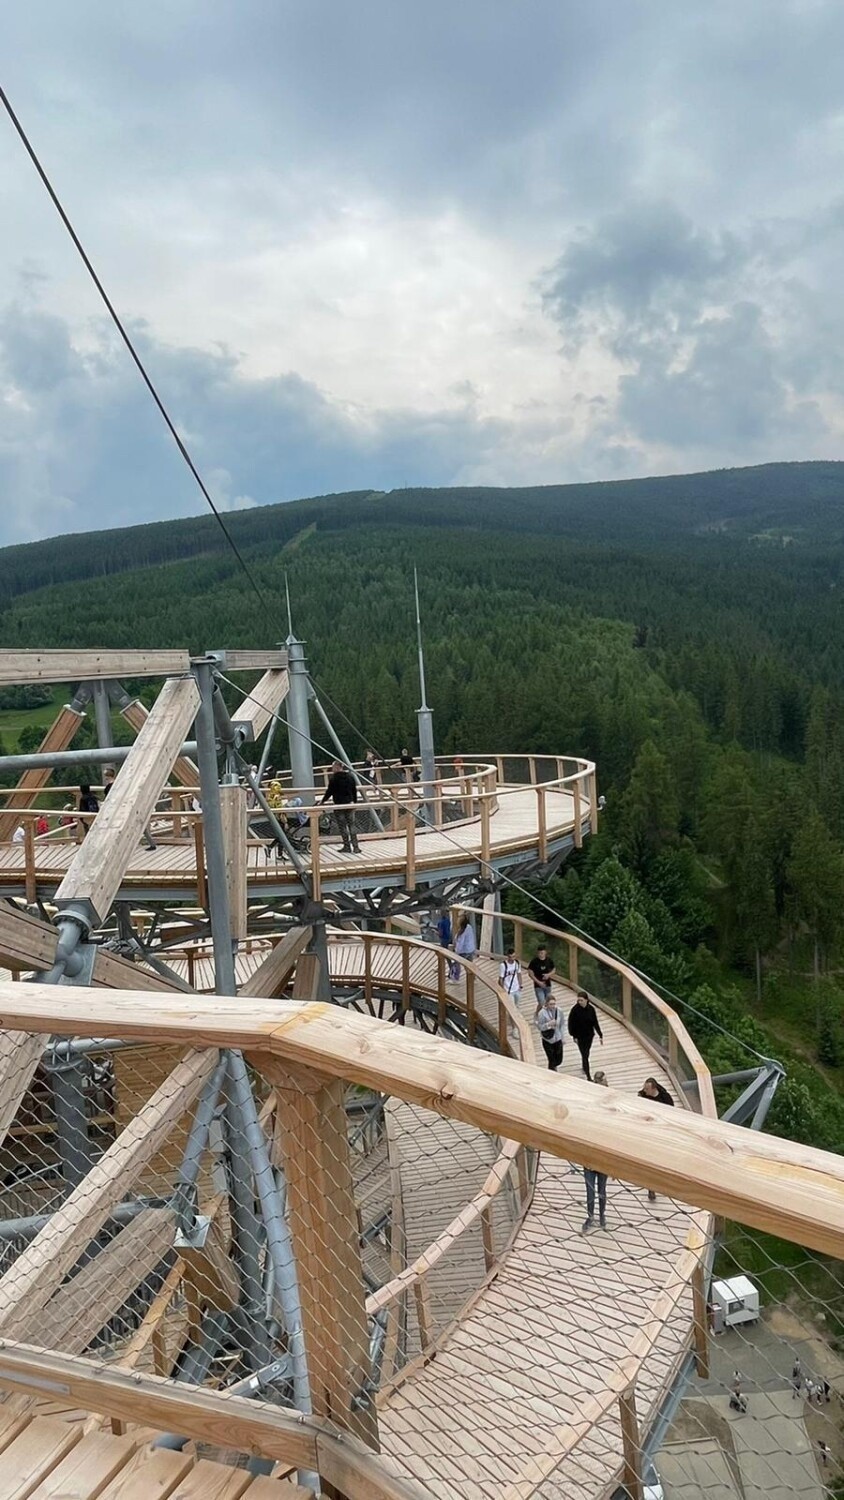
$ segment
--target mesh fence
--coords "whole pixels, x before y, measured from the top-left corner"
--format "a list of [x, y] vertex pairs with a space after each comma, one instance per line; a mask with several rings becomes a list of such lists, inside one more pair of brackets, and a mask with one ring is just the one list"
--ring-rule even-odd
[[[632, 1496], [724, 1500], [834, 1494], [841, 1486], [844, 1294], [838, 1262], [625, 1183], [355, 1082], [266, 1065], [257, 1056], [81, 1035], [71, 1041], [8, 1031], [2, 1035], [0, 1198], [0, 1338], [210, 1390], [238, 1390], [251, 1376], [259, 1403], [311, 1408], [382, 1452], [381, 1476], [396, 1492], [484, 1500], [613, 1495], [622, 1484]], [[376, 1022], [547, 1065], [528, 974], [509, 1000], [498, 989], [499, 958], [453, 966], [439, 949], [380, 936], [336, 934], [328, 945], [334, 999]], [[665, 1016], [582, 952], [578, 979], [599, 1003], [601, 1027], [590, 1060], [612, 1089], [633, 1094], [652, 1075], [679, 1108], [701, 1108], [692, 1063], [671, 1040]], [[248, 1460], [219, 1444], [200, 1447], [198, 1456], [245, 1472]], [[573, 1001], [562, 949], [554, 992], [566, 1014]], [[582, 1076], [582, 1054], [567, 1039], [561, 1071]]]

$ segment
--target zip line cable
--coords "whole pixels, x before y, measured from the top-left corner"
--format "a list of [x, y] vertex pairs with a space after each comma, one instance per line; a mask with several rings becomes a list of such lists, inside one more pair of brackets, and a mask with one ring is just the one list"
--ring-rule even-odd
[[[482, 868], [498, 881], [517, 891], [528, 900], [583, 939], [607, 957], [623, 964], [650, 987], [661, 990], [673, 1003], [744, 1049], [761, 1063], [766, 1063], [769, 1059], [743, 1040], [662, 984], [656, 983], [646, 974], [602, 942], [591, 936], [570, 919], [563, 916], [541, 898], [528, 891], [525, 886], [494, 866], [475, 850], [469, 848], [443, 828], [437, 828], [425, 815], [421, 808], [411, 807], [415, 822], [429, 831], [436, 832], [460, 854], [479, 863]], [[309, 734], [297, 729], [296, 733], [309, 740], [312, 746], [333, 759], [337, 757]], [[276, 721], [291, 728], [285, 717], [275, 711], [266, 710]], [[221, 679], [234, 688], [238, 685], [218, 672]], [[244, 693], [244, 700], [259, 702], [249, 693]], [[502, 912], [502, 919], [507, 921], [507, 914]], [[358, 733], [353, 723], [347, 720], [352, 728]], [[332, 702], [328, 694], [322, 694]]]
[[209, 492], [185, 444], [179, 434], [127, 330], [96, 271], [32, 144], [5, 91], [0, 84], [0, 100], [89, 275], [146, 387], [167, 427], [176, 446], [219, 526], [227, 542], [265, 612], [271, 614], [265, 596]]

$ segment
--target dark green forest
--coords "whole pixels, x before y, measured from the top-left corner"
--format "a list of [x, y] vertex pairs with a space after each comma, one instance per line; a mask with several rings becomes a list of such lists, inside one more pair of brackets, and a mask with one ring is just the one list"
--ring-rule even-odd
[[[349, 717], [341, 726], [350, 754], [361, 755], [366, 743], [391, 756], [414, 736], [417, 701], [412, 569], [419, 570], [429, 689], [440, 752], [556, 752], [595, 758], [607, 808], [601, 833], [541, 896], [562, 919], [577, 923], [693, 1006], [685, 1017], [713, 1063], [724, 1069], [749, 1065], [748, 1049], [782, 1058], [790, 1072], [771, 1113], [771, 1128], [837, 1150], [844, 1149], [844, 990], [839, 983], [844, 933], [844, 464], [811, 462], [630, 482], [523, 489], [421, 490], [335, 495], [232, 514], [225, 518], [264, 596], [259, 601], [211, 517], [59, 539], [0, 551], [0, 639], [4, 646], [265, 646], [287, 635], [284, 584], [288, 578], [296, 632], [305, 638], [315, 680]], [[42, 733], [34, 724], [5, 735], [27, 749]]]

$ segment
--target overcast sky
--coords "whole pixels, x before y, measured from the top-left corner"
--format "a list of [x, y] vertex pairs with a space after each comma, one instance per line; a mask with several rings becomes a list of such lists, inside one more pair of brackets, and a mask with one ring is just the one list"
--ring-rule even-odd
[[[233, 508], [337, 490], [422, 484], [543, 483], [843, 455], [844, 360], [844, 6], [840, 0], [589, 0], [168, 0], [31, 0], [4, 10], [3, 82], [219, 504]], [[202, 505], [9, 124], [0, 119], [0, 543], [198, 512]]]

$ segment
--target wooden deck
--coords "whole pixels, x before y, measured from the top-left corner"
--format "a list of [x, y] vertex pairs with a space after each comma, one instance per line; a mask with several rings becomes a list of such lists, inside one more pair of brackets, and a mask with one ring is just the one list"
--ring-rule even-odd
[[[362, 835], [360, 855], [343, 853], [336, 834], [320, 835], [318, 871], [323, 891], [363, 888], [387, 884], [415, 884], [417, 879], [441, 872], [476, 874], [488, 848], [488, 862], [503, 869], [542, 852], [553, 853], [575, 839], [574, 802], [570, 792], [547, 790], [544, 795], [544, 830], [540, 831], [540, 814], [536, 790], [531, 787], [500, 787], [496, 806], [489, 812], [488, 835], [479, 817], [437, 830], [416, 829], [410, 845], [407, 832]], [[161, 842], [151, 851], [141, 844], [131, 854], [120, 888], [123, 895], [149, 893], [185, 904], [197, 904], [196, 849], [192, 838], [177, 842]], [[48, 901], [54, 895], [79, 848], [73, 840], [50, 837], [35, 841], [33, 875], [38, 896]], [[251, 842], [247, 852], [250, 895], [301, 889], [300, 879], [289, 860], [268, 856], [263, 847]], [[0, 897], [26, 894], [26, 851], [23, 844], [0, 843]], [[588, 831], [590, 810], [584, 798], [580, 808], [582, 832]], [[308, 872], [314, 872], [310, 853], [303, 856]]]
[[0, 1494], [4, 1500], [242, 1500], [312, 1500], [312, 1493], [287, 1480], [251, 1476], [248, 1472], [198, 1458], [192, 1447], [182, 1452], [154, 1448], [139, 1435], [118, 1436], [103, 1430], [85, 1432], [81, 1412], [22, 1396], [9, 1396], [0, 1405]]

